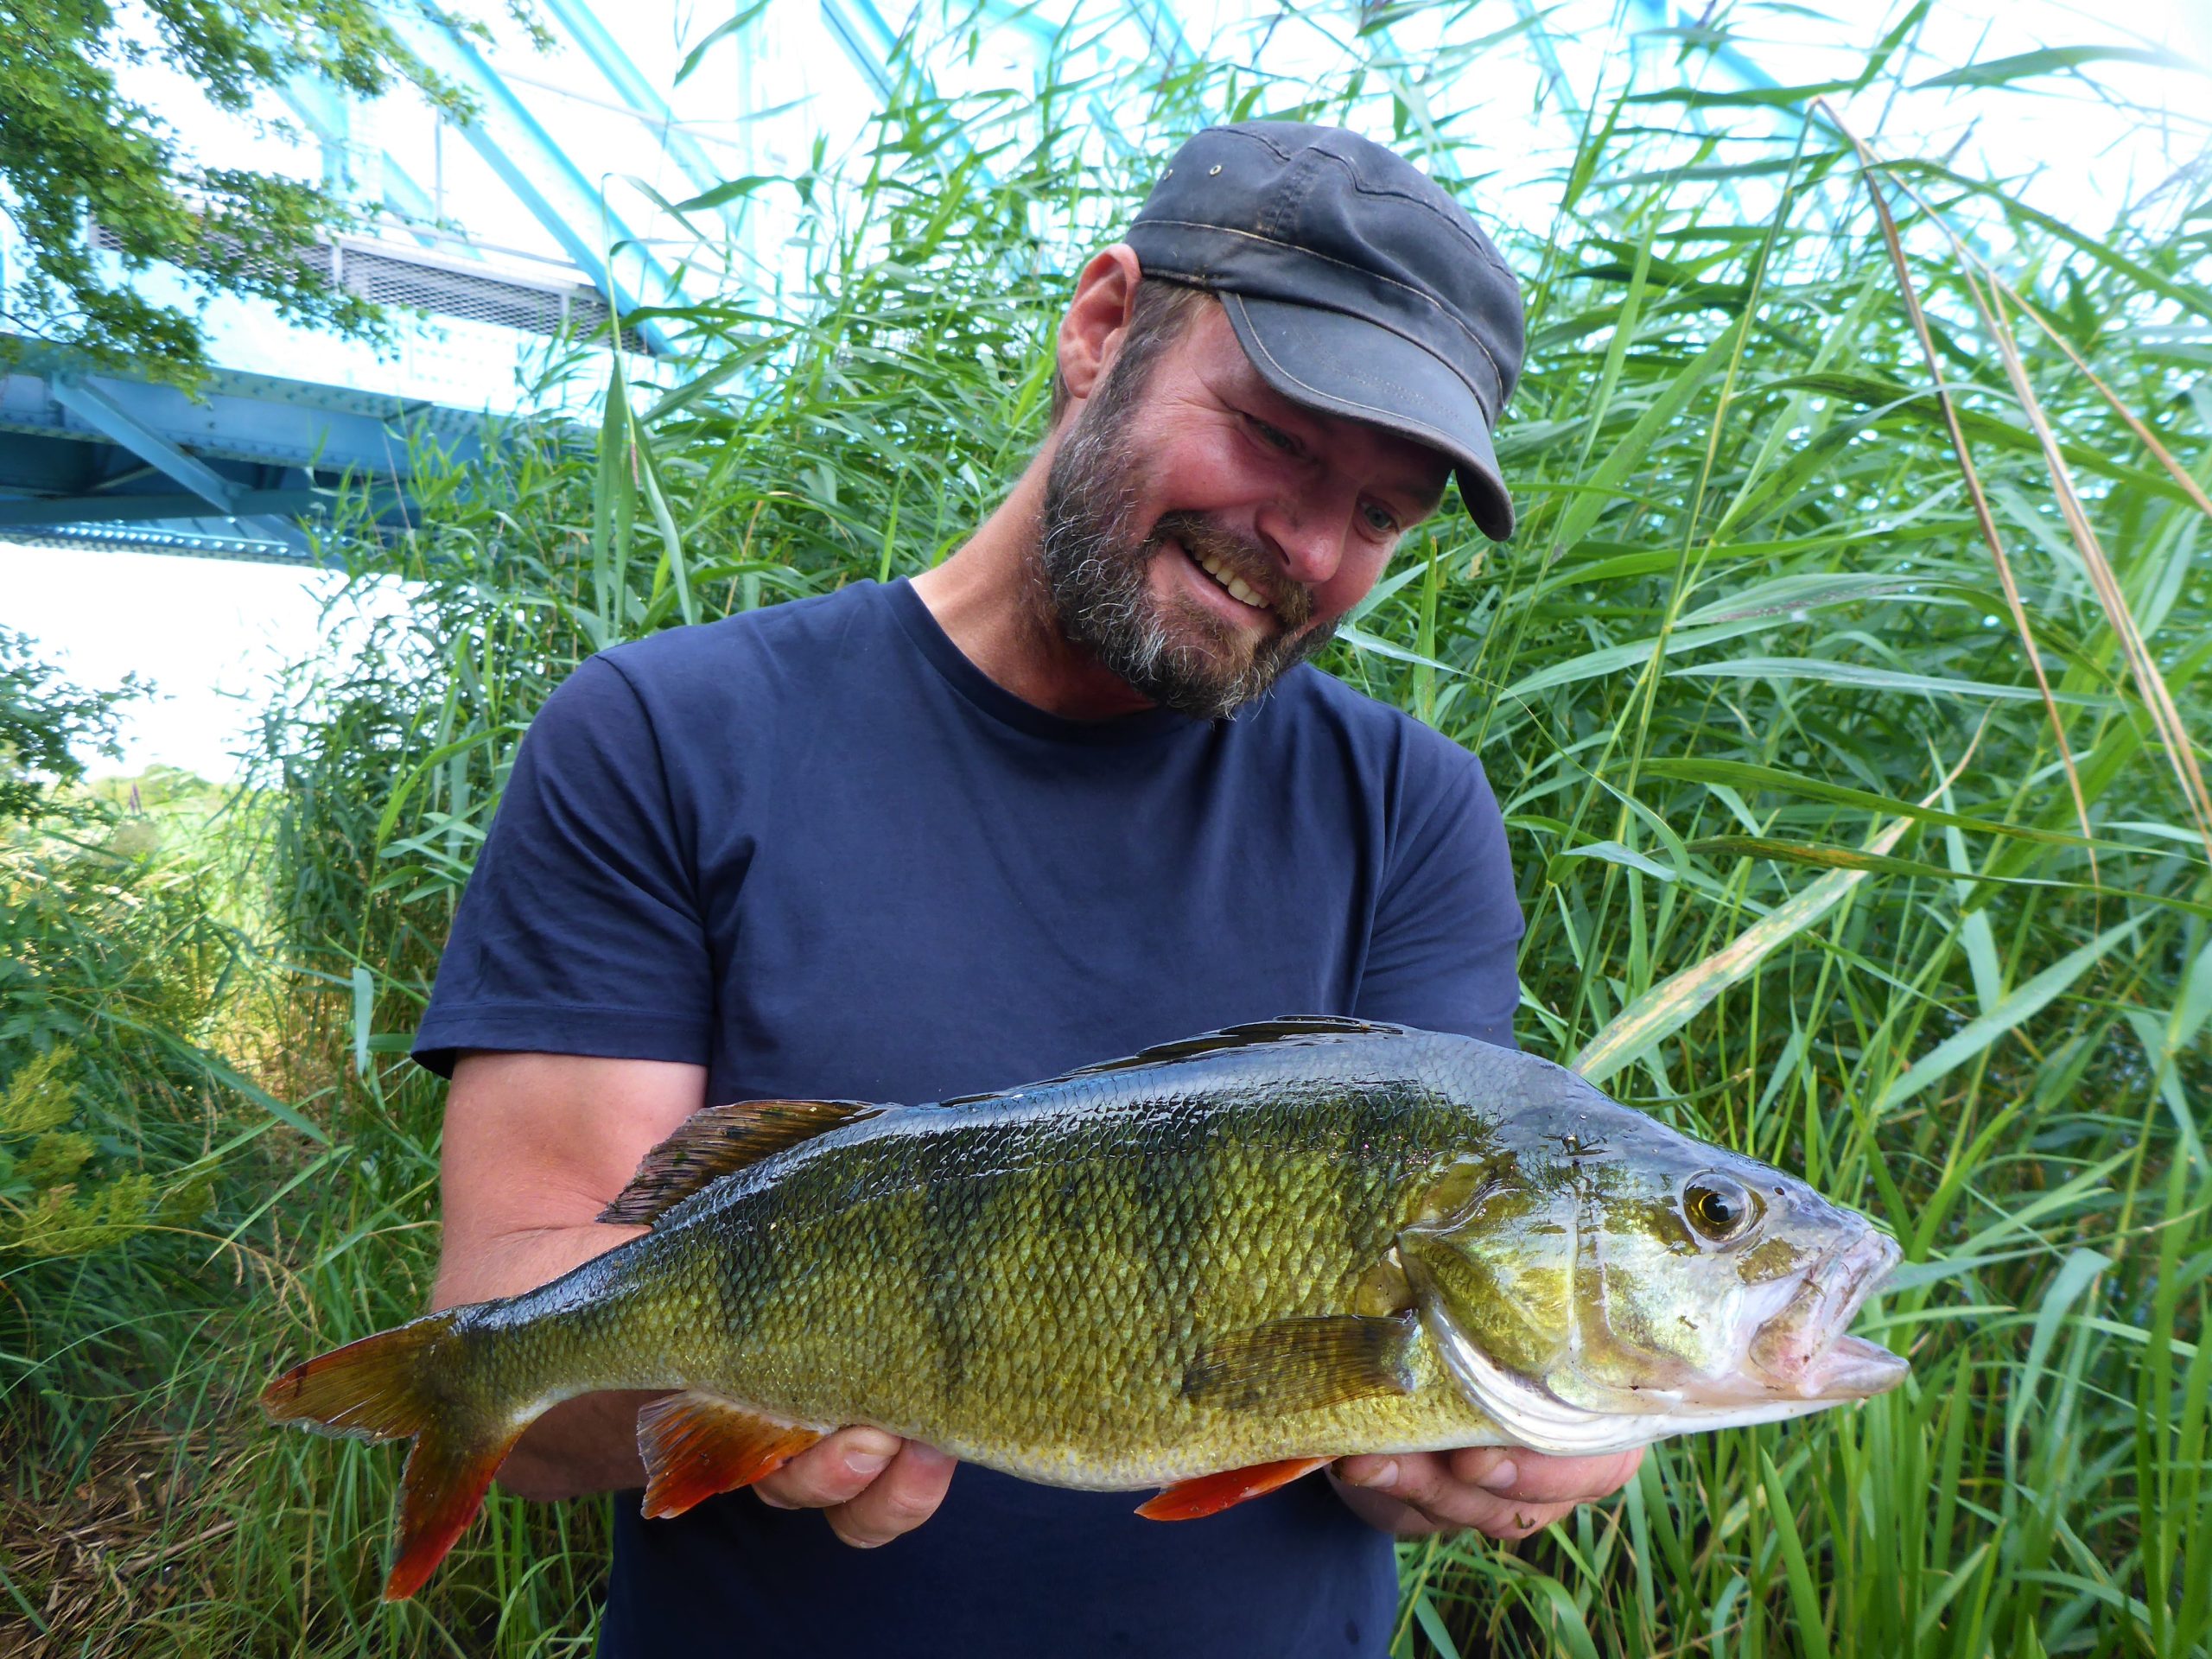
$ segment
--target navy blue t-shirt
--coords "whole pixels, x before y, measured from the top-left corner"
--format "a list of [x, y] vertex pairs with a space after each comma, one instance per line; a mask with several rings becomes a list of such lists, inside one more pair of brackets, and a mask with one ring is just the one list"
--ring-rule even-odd
[[[1433, 731], [1303, 665], [1267, 702], [1214, 722], [1157, 710], [1091, 723], [1048, 715], [1002, 690], [965, 659], [906, 583], [842, 591], [626, 645], [588, 660], [550, 699], [530, 730], [458, 913], [414, 1052], [442, 1073], [463, 1048], [558, 1052], [703, 1064], [711, 1101], [795, 1096], [921, 1103], [1014, 1085], [1211, 1028], [1287, 1014], [1352, 1014], [1510, 1043], [1520, 920], [1499, 812], [1474, 758]], [[963, 1465], [938, 1513], [914, 1532], [872, 1552], [838, 1543], [818, 1513], [772, 1510], [742, 1491], [650, 1523], [618, 1496], [614, 1561], [602, 1656], [901, 1655], [1374, 1656], [1387, 1648], [1395, 1600], [1392, 1548], [1316, 1477], [1199, 1522], [1158, 1524], [1134, 1516], [1137, 1494], [1065, 1492]]]

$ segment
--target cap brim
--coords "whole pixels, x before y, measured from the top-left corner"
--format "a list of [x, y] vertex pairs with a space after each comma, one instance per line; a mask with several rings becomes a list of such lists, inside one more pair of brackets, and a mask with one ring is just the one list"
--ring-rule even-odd
[[1470, 514], [1486, 536], [1501, 542], [1511, 536], [1515, 512], [1497, 461], [1487, 416], [1473, 392], [1458, 374], [1425, 348], [1388, 329], [1340, 312], [1224, 292], [1220, 296], [1244, 352], [1274, 391], [1301, 405], [1383, 428], [1437, 449], [1452, 460]]

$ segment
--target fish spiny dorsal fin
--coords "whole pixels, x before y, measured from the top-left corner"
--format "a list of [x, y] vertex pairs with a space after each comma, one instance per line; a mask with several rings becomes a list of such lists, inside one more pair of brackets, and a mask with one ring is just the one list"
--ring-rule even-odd
[[1069, 1075], [1083, 1076], [1186, 1060], [1234, 1049], [1307, 1045], [1357, 1036], [1398, 1033], [1406, 1028], [1336, 1016], [1296, 1015], [1240, 1025], [1148, 1048], [1126, 1058], [1101, 1062], [1078, 1068]]
[[647, 1154], [627, 1185], [595, 1218], [601, 1223], [652, 1224], [669, 1207], [700, 1191], [714, 1180], [841, 1126], [893, 1109], [878, 1104], [849, 1101], [767, 1100], [734, 1103], [701, 1109]]
[[1236, 1026], [1149, 1047], [1130, 1056], [1078, 1066], [1062, 1075], [1012, 1090], [950, 1098], [939, 1103], [945, 1106], [975, 1105], [1084, 1077], [1191, 1060], [1228, 1051], [1315, 1044], [1361, 1036], [1402, 1034], [1407, 1027], [1337, 1016], [1290, 1015]]

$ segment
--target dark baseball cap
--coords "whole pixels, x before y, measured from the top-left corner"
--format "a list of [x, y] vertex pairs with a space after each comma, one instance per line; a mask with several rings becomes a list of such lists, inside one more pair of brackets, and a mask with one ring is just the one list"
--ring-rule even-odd
[[1143, 273], [1216, 292], [1248, 357], [1275, 391], [1303, 406], [1383, 427], [1441, 451], [1454, 461], [1464, 499], [1480, 530], [1497, 541], [1511, 535], [1514, 510], [1497, 465], [1492, 433], [1522, 369], [1523, 334], [1520, 285], [1474, 220], [1438, 185], [1394, 152], [1344, 129], [1289, 123], [1251, 122], [1204, 130], [1178, 149], [1127, 233]]

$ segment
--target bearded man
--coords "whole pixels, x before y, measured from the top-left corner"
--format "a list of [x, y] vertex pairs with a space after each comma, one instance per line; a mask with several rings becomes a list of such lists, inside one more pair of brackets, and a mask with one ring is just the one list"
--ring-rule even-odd
[[[1358, 1015], [1510, 1042], [1520, 921], [1499, 811], [1471, 755], [1300, 662], [1373, 587], [1406, 531], [1438, 508], [1451, 477], [1478, 527], [1502, 540], [1513, 521], [1491, 437], [1522, 359], [1519, 291], [1490, 242], [1447, 194], [1391, 153], [1338, 129], [1251, 123], [1199, 133], [1173, 159], [1123, 243], [1089, 261], [1060, 329], [1052, 429], [1002, 505], [938, 569], [626, 645], [584, 663], [533, 723], [461, 908], [415, 1052], [453, 1079], [444, 1138], [440, 1306], [519, 1293], [636, 1234], [593, 1221], [650, 1148], [706, 1103], [767, 1096], [925, 1103], [1017, 1084], [1205, 1030], [1293, 1013]], [[1495, 1449], [1348, 1460], [1335, 1471], [1184, 1527], [1137, 1518], [1132, 1497], [1036, 1487], [862, 1427], [833, 1433], [757, 1486], [654, 1522], [620, 1500], [601, 1655], [1374, 1655], [1388, 1648], [1396, 1596], [1391, 1537], [1467, 1527], [1520, 1537], [1625, 1480], [1635, 1457], [1564, 1460]], [[634, 1396], [601, 1395], [556, 1407], [524, 1436], [500, 1478], [542, 1498], [639, 1487]]]

